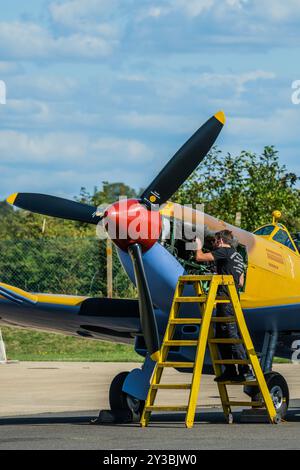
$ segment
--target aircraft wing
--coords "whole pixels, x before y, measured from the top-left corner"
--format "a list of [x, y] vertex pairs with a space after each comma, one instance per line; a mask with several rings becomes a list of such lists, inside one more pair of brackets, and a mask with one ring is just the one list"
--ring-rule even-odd
[[0, 283], [0, 321], [9, 325], [20, 326], [47, 331], [54, 331], [73, 335], [120, 342], [131, 343], [136, 335], [141, 334], [138, 301], [134, 299], [124, 299], [92, 298], [81, 296], [77, 296], [42, 294], [29, 293], [20, 289]]

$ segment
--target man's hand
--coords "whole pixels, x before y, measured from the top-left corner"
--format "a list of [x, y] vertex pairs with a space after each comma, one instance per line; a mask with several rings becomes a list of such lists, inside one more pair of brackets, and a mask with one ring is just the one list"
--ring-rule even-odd
[[202, 248], [203, 246], [200, 238], [196, 238], [195, 240], [196, 246], [196, 251], [202, 250]]
[[214, 258], [212, 254], [210, 253], [203, 253], [202, 248], [203, 245], [202, 244], [201, 240], [198, 238], [197, 237], [195, 241], [197, 246], [196, 255], [196, 261], [201, 262], [209, 262], [214, 261]]

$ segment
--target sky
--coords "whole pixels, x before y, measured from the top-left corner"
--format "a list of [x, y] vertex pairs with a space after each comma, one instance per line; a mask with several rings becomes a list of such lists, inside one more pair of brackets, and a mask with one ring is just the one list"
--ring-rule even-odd
[[218, 140], [219, 147], [225, 152], [238, 153], [242, 150], [260, 152], [265, 145], [275, 145], [279, 152], [280, 160], [289, 170], [300, 174], [300, 161], [298, 154], [300, 135], [300, 105], [292, 102], [292, 83], [300, 79], [299, 59], [300, 53], [300, 0], [117, 0], [11, 0], [0, 5], [0, 81], [6, 85], [6, 104], [0, 104], [0, 199], [14, 192], [30, 191], [70, 197], [78, 194], [82, 186], [92, 190], [104, 181], [115, 182], [121, 181], [137, 189], [145, 186], [185, 141], [212, 115], [220, 109], [225, 111], [228, 120]]

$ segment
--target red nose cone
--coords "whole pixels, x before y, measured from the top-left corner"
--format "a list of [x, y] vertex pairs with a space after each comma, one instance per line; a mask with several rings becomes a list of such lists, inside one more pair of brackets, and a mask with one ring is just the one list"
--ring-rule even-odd
[[137, 243], [141, 245], [143, 252], [147, 251], [153, 246], [160, 236], [162, 225], [160, 211], [147, 210], [137, 199], [125, 199], [115, 203], [106, 209], [105, 223], [105, 227], [110, 237], [118, 247], [124, 251], [128, 251], [128, 247], [132, 244]]

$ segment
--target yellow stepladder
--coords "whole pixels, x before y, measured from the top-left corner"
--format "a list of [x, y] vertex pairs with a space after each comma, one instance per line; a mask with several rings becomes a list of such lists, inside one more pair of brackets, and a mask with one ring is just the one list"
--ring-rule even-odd
[[[180, 277], [177, 284], [173, 300], [169, 318], [161, 348], [159, 361], [155, 365], [148, 394], [140, 423], [144, 427], [148, 425], [152, 411], [186, 411], [185, 423], [187, 428], [193, 428], [197, 403], [200, 387], [205, 354], [208, 345], [215, 375], [219, 376], [221, 372], [221, 366], [227, 364], [246, 364], [251, 365], [255, 379], [241, 382], [218, 382], [218, 388], [223, 409], [228, 422], [232, 422], [231, 406], [248, 406], [254, 408], [265, 408], [271, 423], [279, 423], [274, 405], [272, 400], [246, 324], [232, 275], [189, 275]], [[263, 401], [230, 401], [226, 385], [243, 385], [259, 387]], [[154, 404], [157, 394], [160, 389], [169, 390], [190, 390], [188, 405], [168, 405], [158, 406]], [[193, 369], [192, 379], [191, 383], [170, 384], [160, 384], [164, 367], [183, 368], [189, 368]], [[244, 360], [232, 359], [223, 359], [219, 357], [218, 347], [220, 343], [227, 344], [243, 344], [248, 357]], [[196, 347], [196, 353], [194, 362], [187, 362], [167, 361], [170, 348], [175, 346], [187, 346]], [[240, 339], [215, 338], [213, 325], [217, 322], [226, 322], [231, 323], [236, 322], [240, 333]], [[183, 340], [173, 339], [177, 325], [200, 325], [200, 330], [198, 340]], [[179, 317], [180, 306], [184, 303], [197, 303], [199, 307], [199, 318], [191, 318]], [[214, 317], [213, 313], [217, 303], [231, 303], [233, 308], [234, 316], [228, 317]], [[193, 284], [196, 296], [183, 296], [184, 288], [187, 284]], [[218, 296], [218, 289], [221, 285], [227, 287], [229, 298]], [[208, 293], [203, 286], [204, 281], [208, 286]]]

